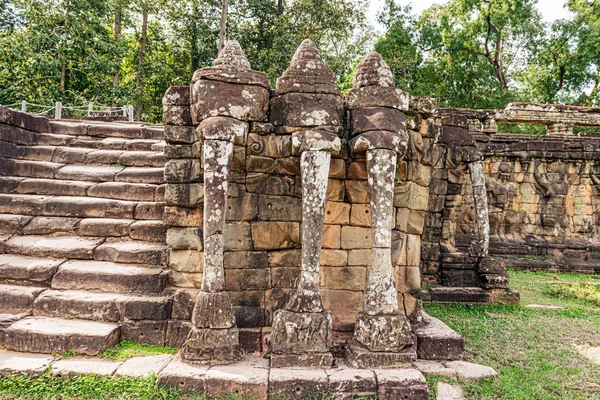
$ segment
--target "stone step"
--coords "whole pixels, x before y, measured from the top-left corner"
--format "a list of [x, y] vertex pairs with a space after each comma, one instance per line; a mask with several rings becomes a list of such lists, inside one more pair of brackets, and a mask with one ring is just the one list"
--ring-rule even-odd
[[76, 260], [78, 261], [67, 261], [60, 266], [51, 283], [52, 289], [63, 290], [87, 290], [117, 293], [161, 294], [166, 284], [166, 273], [159, 268], [152, 268], [134, 265], [118, 264], [113, 262], [87, 261]]
[[12, 214], [0, 214], [0, 234], [15, 234], [19, 235], [22, 234], [24, 228], [33, 217], [31, 216]]
[[144, 125], [124, 123], [106, 123], [80, 122], [50, 121], [50, 127], [51, 133], [71, 135], [99, 137], [113, 137], [133, 139], [154, 139], [161, 140], [163, 137], [163, 126]]
[[24, 313], [30, 315], [33, 307], [34, 301], [38, 295], [44, 291], [44, 288], [23, 286], [5, 285], [0, 285], [0, 314], [20, 314]]
[[464, 340], [461, 335], [456, 332], [442, 321], [423, 312], [422, 322], [412, 325], [412, 331], [417, 339], [417, 355], [419, 359], [428, 360], [461, 360], [464, 356]]
[[0, 175], [10, 176], [11, 178], [20, 177], [55, 179], [76, 181], [99, 182], [108, 182], [115, 181], [120, 182], [141, 183], [160, 184], [164, 183], [164, 167], [125, 167], [121, 165], [107, 165], [73, 164], [68, 165], [46, 161], [25, 160], [0, 158]]
[[15, 254], [0, 254], [0, 280], [9, 283], [15, 283], [21, 285], [38, 285], [49, 286], [51, 280], [57, 270], [59, 265], [66, 261], [60, 259], [42, 258], [23, 256]]
[[41, 195], [64, 196], [96, 197], [119, 200], [142, 201], [150, 202], [155, 201], [160, 202], [164, 201], [165, 185], [161, 185], [142, 183], [114, 182], [93, 182], [66, 180], [31, 178], [20, 179], [13, 184], [0, 185], [0, 193], [7, 194], [30, 194]]
[[53, 146], [43, 145], [45, 146], [35, 146], [19, 147], [18, 151], [19, 159], [35, 161], [43, 161], [66, 164], [92, 164], [105, 165], [119, 164], [125, 166], [150, 167], [163, 167], [166, 161], [163, 152], [147, 151], [137, 151], [98, 149], [83, 147], [75, 147]]
[[[147, 205], [149, 203], [140, 203], [136, 201], [117, 200], [98, 197], [62, 196], [24, 195], [20, 194], [0, 194], [0, 213], [7, 214], [15, 214], [41, 216], [53, 216], [87, 218], [146, 219], [155, 219], [156, 215], [149, 214], [143, 210], [140, 213], [136, 212], [137, 206], [143, 204]], [[159, 202], [155, 206], [160, 207]]]
[[130, 295], [115, 293], [97, 293], [93, 292], [68, 290], [64, 291], [54, 290], [47, 290], [35, 299], [33, 311], [35, 316], [63, 317], [71, 317], [78, 319], [93, 320], [111, 322], [117, 322], [127, 320], [166, 320], [170, 318], [171, 302], [169, 298], [164, 296]]
[[0, 214], [0, 234], [35, 235], [71, 235], [101, 237], [124, 237], [127, 241], [128, 239], [157, 242], [166, 242], [166, 227], [161, 220], [145, 220], [123, 219], [55, 217], [51, 216], [30, 216], [11, 214]]
[[0, 252], [4, 253], [24, 255], [24, 256], [61, 258], [74, 259], [93, 259], [94, 251], [104, 240], [104, 238], [94, 237], [62, 236], [55, 236], [51, 237], [38, 235], [26, 235], [24, 236], [14, 236], [0, 244]]
[[160, 266], [166, 264], [167, 246], [160, 243], [135, 240], [131, 241], [108, 241], [97, 247], [94, 252], [94, 259], [98, 261], [106, 261], [120, 263]]
[[102, 138], [87, 136], [79, 136], [64, 134], [42, 133], [39, 137], [36, 144], [39, 146], [61, 146], [89, 148], [100, 150], [115, 150], [138, 151], [150, 151], [159, 152], [163, 151], [165, 144], [164, 140], [152, 139], [137, 139], [115, 138]]
[[37, 353], [57, 353], [61, 354], [68, 351], [72, 351], [78, 354], [93, 356], [117, 344], [120, 338], [120, 328], [118, 324], [44, 317], [28, 317], [15, 322], [4, 331], [4, 345], [8, 350]]

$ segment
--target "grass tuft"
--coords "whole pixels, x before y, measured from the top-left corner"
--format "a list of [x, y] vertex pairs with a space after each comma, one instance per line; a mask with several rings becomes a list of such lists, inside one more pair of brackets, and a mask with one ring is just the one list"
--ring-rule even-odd
[[15, 375], [0, 378], [0, 398], [7, 400], [54, 400], [75, 399], [79, 400], [98, 399], [108, 399], [131, 400], [135, 399], [162, 400], [175, 400], [180, 397], [176, 391], [164, 388], [157, 388], [155, 383], [156, 377], [152, 376], [144, 379], [129, 377], [103, 377], [92, 375], [83, 375], [65, 379], [54, 378], [49, 371], [38, 377], [30, 378], [25, 375]]
[[138, 343], [127, 340], [123, 340], [118, 344], [116, 345], [114, 349], [110, 348], [100, 353], [98, 357], [105, 359], [120, 361], [129, 359], [134, 357], [167, 354], [174, 354], [179, 350], [172, 347], [164, 347]]
[[563, 284], [551, 285], [549, 292], [560, 299], [569, 299], [578, 300], [584, 303], [600, 306], [600, 286], [591, 282], [586, 283]]

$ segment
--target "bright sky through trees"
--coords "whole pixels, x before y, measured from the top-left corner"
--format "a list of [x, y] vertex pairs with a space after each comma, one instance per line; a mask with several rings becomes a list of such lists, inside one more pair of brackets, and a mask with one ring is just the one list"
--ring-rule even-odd
[[[552, 22], [557, 19], [566, 17], [570, 15], [569, 11], [565, 8], [566, 0], [538, 0], [538, 8], [542, 15], [543, 19], [547, 22]], [[428, 8], [434, 4], [442, 4], [448, 2], [441, 0], [396, 0], [397, 4], [404, 6], [412, 4], [413, 13], [420, 15], [422, 11]], [[382, 11], [386, 0], [370, 0], [368, 9], [367, 10], [367, 16], [370, 22], [380, 31], [384, 30], [377, 20], [377, 14]]]

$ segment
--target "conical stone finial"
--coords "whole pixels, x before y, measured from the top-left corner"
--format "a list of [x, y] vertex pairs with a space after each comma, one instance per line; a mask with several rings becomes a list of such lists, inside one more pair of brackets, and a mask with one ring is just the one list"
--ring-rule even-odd
[[213, 64], [216, 67], [222, 67], [246, 70], [250, 70], [251, 66], [242, 49], [238, 41], [234, 40], [229, 40], [223, 48], [219, 53]]
[[373, 86], [386, 87], [394, 87], [394, 78], [391, 70], [388, 65], [378, 52], [370, 52], [359, 64], [356, 69], [353, 79], [353, 89], [357, 89], [363, 87]]
[[309, 39], [305, 39], [297, 49], [293, 57], [290, 65], [285, 71], [281, 77], [277, 79], [276, 89], [279, 94], [295, 92], [306, 93], [329, 93], [338, 94], [339, 92], [336, 83], [336, 76], [323, 59], [318, 49], [313, 41]]

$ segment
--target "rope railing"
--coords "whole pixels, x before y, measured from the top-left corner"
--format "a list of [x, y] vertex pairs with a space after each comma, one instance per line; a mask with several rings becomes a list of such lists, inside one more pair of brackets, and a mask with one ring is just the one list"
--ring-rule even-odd
[[[6, 107], [16, 109], [20, 106], [20, 111], [25, 112], [29, 112], [33, 114], [42, 114], [47, 115], [53, 111], [54, 111], [54, 119], [62, 119], [63, 110], [80, 111], [87, 116], [118, 115], [123, 114], [131, 123], [134, 119], [133, 110], [133, 105], [115, 106], [109, 106], [90, 103], [86, 106], [63, 106], [61, 101], [57, 101], [53, 106], [49, 105], [39, 104], [22, 100], [24, 101], [3, 105]], [[34, 112], [31, 107], [43, 108], [40, 112]]]

